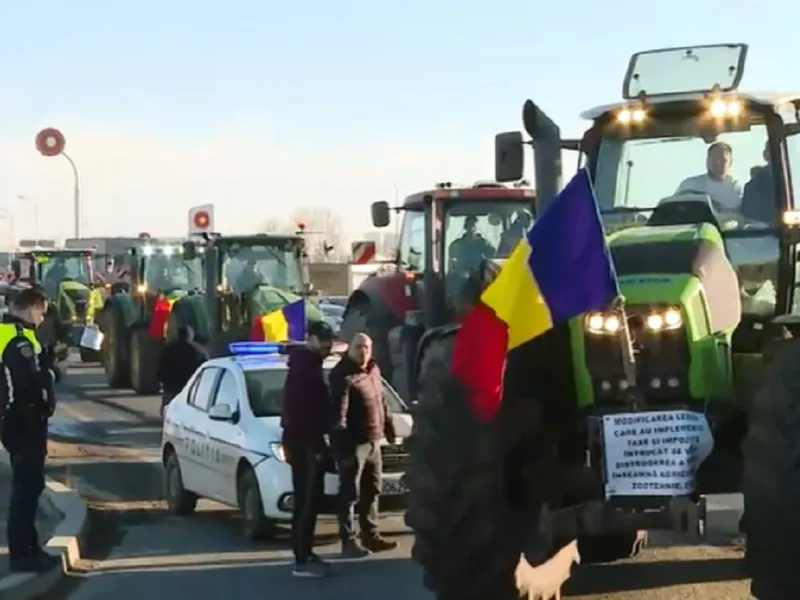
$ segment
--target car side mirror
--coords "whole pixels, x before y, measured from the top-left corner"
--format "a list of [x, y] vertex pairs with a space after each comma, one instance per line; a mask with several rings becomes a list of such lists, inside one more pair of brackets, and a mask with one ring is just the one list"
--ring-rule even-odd
[[230, 404], [214, 404], [209, 410], [208, 415], [210, 419], [215, 421], [230, 422], [235, 419], [235, 410]]

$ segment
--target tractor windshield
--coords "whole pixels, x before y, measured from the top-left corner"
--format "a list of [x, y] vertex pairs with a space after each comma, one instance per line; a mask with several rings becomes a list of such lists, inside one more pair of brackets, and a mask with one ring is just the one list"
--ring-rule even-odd
[[165, 291], [174, 290], [203, 290], [203, 270], [200, 258], [187, 260], [178, 255], [154, 254], [146, 259], [144, 270], [144, 282], [148, 289]]
[[80, 255], [36, 255], [35, 260], [40, 264], [40, 270], [39, 277], [45, 288], [53, 287], [57, 287], [60, 282], [66, 279], [71, 279], [87, 285], [91, 282], [90, 263], [90, 257], [82, 254]]
[[777, 231], [779, 209], [775, 191], [775, 174], [769, 163], [766, 128], [760, 116], [723, 126], [718, 134], [710, 135], [697, 116], [678, 115], [666, 118], [653, 118], [651, 122], [635, 128], [609, 125], [600, 140], [594, 164], [595, 191], [604, 223], [609, 231], [646, 224], [654, 209], [661, 201], [677, 195], [696, 193], [707, 195], [723, 233], [729, 257], [740, 278], [744, 312], [766, 313], [774, 309], [779, 245]]
[[446, 202], [443, 224], [444, 240], [444, 268], [448, 295], [455, 297], [459, 295], [463, 289], [469, 288], [468, 281], [473, 278], [479, 279], [481, 266], [486, 259], [507, 257], [524, 235], [533, 222], [530, 199], [515, 201], [496, 200], [492, 201], [450, 201]]
[[236, 293], [246, 293], [258, 286], [265, 285], [300, 293], [302, 289], [302, 272], [298, 246], [294, 244], [282, 245], [259, 245], [249, 246], [232, 250], [226, 260], [225, 269], [225, 280], [228, 286]]

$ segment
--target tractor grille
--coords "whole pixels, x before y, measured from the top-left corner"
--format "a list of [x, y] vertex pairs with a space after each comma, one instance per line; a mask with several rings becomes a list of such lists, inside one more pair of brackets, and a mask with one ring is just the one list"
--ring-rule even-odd
[[383, 470], [384, 473], [403, 473], [407, 470], [410, 460], [410, 456], [407, 449], [402, 445], [391, 444], [381, 447]]

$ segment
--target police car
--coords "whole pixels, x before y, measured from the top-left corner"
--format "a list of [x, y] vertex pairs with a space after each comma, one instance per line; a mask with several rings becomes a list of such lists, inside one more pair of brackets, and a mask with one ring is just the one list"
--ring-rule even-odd
[[[194, 512], [199, 498], [206, 498], [239, 508], [245, 536], [249, 539], [259, 539], [269, 535], [276, 523], [290, 520], [293, 503], [291, 471], [281, 444], [282, 433], [280, 425], [284, 383], [288, 366], [287, 357], [280, 344], [241, 342], [230, 345], [231, 356], [209, 360], [195, 373], [181, 393], [172, 400], [165, 411], [162, 441], [162, 452], [167, 505], [172, 514], [187, 515]], [[384, 395], [393, 415], [397, 440], [382, 442], [383, 466], [383, 495], [401, 497], [406, 493], [403, 477], [408, 455], [405, 439], [410, 435], [412, 420], [406, 406], [392, 387], [384, 381]], [[338, 493], [338, 478], [332, 466], [325, 476], [324, 489], [328, 502]], [[339, 361], [339, 356], [331, 356], [323, 362], [326, 373]]]

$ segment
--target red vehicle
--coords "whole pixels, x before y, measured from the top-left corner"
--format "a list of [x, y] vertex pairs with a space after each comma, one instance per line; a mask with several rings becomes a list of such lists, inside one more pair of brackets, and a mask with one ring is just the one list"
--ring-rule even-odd
[[495, 183], [480, 183], [461, 187], [446, 183], [407, 197], [401, 207], [391, 207], [385, 202], [376, 202], [371, 206], [373, 226], [388, 227], [392, 211], [404, 214], [395, 270], [367, 278], [350, 296], [344, 317], [341, 337], [348, 341], [359, 330], [368, 333], [373, 339], [375, 356], [385, 376], [408, 402], [415, 400], [417, 373], [420, 359], [428, 342], [449, 329], [473, 303], [483, 284], [484, 270], [508, 255], [533, 222], [535, 191], [526, 187], [508, 187]]

